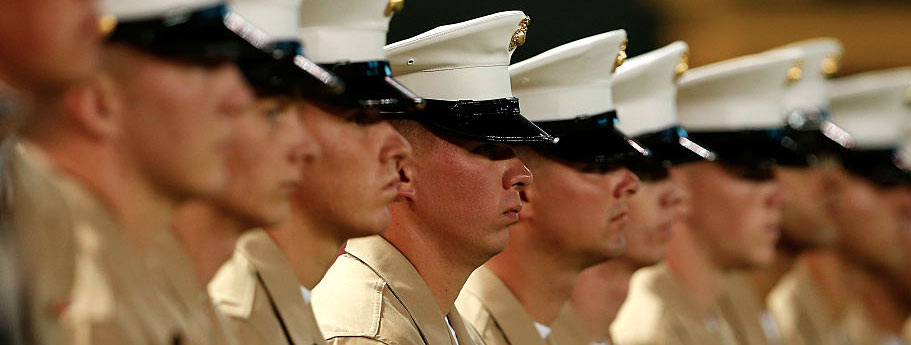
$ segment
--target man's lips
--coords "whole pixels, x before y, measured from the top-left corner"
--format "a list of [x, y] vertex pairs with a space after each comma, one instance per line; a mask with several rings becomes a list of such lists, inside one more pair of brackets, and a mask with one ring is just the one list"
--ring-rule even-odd
[[629, 214], [628, 209], [627, 207], [623, 207], [618, 210], [610, 220], [612, 222], [625, 222], [629, 220]]
[[517, 204], [509, 208], [502, 214], [516, 221], [518, 221], [518, 216], [522, 209], [523, 208], [521, 204]]

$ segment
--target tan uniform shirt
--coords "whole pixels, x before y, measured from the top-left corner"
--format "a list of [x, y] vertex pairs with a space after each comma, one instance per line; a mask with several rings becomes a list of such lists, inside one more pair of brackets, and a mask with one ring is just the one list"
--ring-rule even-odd
[[796, 345], [843, 345], [848, 344], [848, 340], [838, 320], [833, 320], [831, 311], [822, 298], [816, 283], [812, 278], [807, 265], [798, 263], [791, 271], [786, 274], [771, 292], [768, 299], [768, 306], [780, 326], [785, 343]]
[[861, 304], [857, 303], [853, 303], [846, 308], [844, 322], [844, 328], [850, 343], [854, 345], [906, 345], [900, 335], [886, 331], [877, 325]]
[[478, 330], [488, 345], [544, 345], [548, 344], [546, 340], [542, 338], [535, 325], [534, 321], [508, 287], [490, 270], [483, 266], [476, 270], [468, 279], [455, 304], [463, 314], [466, 320]]
[[185, 339], [178, 318], [178, 306], [166, 298], [154, 281], [153, 276], [143, 261], [144, 256], [124, 236], [123, 230], [102, 202], [77, 183], [68, 180], [61, 182], [62, 195], [71, 211], [76, 247], [74, 282], [70, 306], [61, 318], [71, 344], [102, 345], [106, 344], [159, 345], [184, 344]]
[[200, 345], [205, 344], [220, 345], [225, 344], [229, 345], [236, 344], [234, 333], [229, 327], [226, 319], [216, 309], [207, 292], [202, 286], [193, 270], [193, 266], [182, 245], [171, 231], [163, 231], [155, 240], [153, 249], [149, 259], [149, 264], [165, 297], [178, 307], [179, 317], [183, 330], [186, 344]]
[[37, 344], [62, 344], [59, 316], [51, 309], [62, 308], [68, 302], [73, 283], [75, 254], [73, 208], [65, 200], [61, 190], [61, 183], [77, 183], [55, 167], [40, 149], [23, 139], [11, 138], [5, 145], [9, 146], [6, 185], [0, 188], [9, 193], [9, 210], [18, 244], [20, 263], [27, 279], [30, 323], [34, 330], [32, 335]]
[[617, 345], [641, 345], [645, 344], [668, 345], [736, 345], [732, 332], [724, 319], [720, 315], [720, 311], [714, 310], [708, 314], [702, 314], [692, 302], [679, 283], [669, 270], [665, 263], [637, 271], [631, 279], [629, 295], [611, 326], [611, 332]]
[[732, 329], [739, 344], [744, 345], [781, 345], [782, 341], [777, 323], [769, 319], [764, 303], [760, 299], [745, 272], [727, 273], [723, 283], [723, 291], [719, 299], [720, 310]]
[[[567, 302], [562, 307], [557, 317], [551, 325], [552, 332], [547, 339], [549, 343], [559, 345], [589, 345], [593, 344], [589, 339], [589, 337], [581, 318], [576, 311], [571, 302]], [[612, 338], [609, 334], [607, 339], [602, 340], [601, 344], [613, 344]]]
[[209, 292], [219, 309], [229, 317], [237, 332], [240, 343], [246, 345], [324, 345], [325, 341], [319, 329], [310, 304], [305, 301], [302, 295], [299, 282], [290, 263], [282, 251], [264, 230], [253, 230], [241, 236], [237, 244], [233, 257], [219, 271], [215, 277], [209, 284]]
[[[329, 344], [341, 344], [456, 345], [468, 345], [483, 344], [476, 332], [467, 326], [454, 305], [448, 315], [443, 315], [425, 282], [411, 263], [393, 246], [379, 235], [347, 241], [346, 254], [340, 255], [313, 292], [312, 304], [321, 329]], [[447, 317], [456, 335], [455, 340], [447, 325]]]

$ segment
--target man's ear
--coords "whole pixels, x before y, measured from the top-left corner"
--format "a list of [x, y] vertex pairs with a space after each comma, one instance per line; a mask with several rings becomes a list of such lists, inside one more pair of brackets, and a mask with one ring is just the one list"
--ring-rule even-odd
[[412, 166], [407, 159], [400, 163], [398, 169], [398, 180], [396, 184], [397, 193], [397, 199], [403, 198], [409, 201], [414, 201], [415, 195], [416, 195], [413, 182], [415, 177]]
[[536, 194], [532, 184], [531, 186], [526, 186], [519, 191], [522, 204], [522, 209], [519, 213], [519, 221], [528, 221], [533, 218], [534, 214], [534, 210]]
[[81, 128], [95, 137], [100, 139], [113, 137], [120, 134], [120, 121], [115, 88], [109, 78], [99, 76], [91, 80], [68, 89], [63, 96], [62, 105], [65, 109], [65, 113], [70, 114], [71, 119]]

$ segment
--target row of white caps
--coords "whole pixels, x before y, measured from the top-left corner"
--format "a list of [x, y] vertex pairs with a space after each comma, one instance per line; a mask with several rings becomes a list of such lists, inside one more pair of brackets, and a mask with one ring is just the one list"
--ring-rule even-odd
[[[680, 41], [632, 59], [620, 68], [627, 32], [617, 30], [579, 40], [510, 66], [512, 51], [524, 42], [529, 18], [521, 11], [507, 11], [456, 24], [443, 26], [382, 48], [396, 0], [351, 1], [349, 5], [338, 0], [230, 0], [231, 9], [275, 40], [300, 39], [310, 58], [319, 63], [352, 62], [388, 59], [397, 80], [419, 95], [429, 99], [452, 100], [486, 100], [512, 97], [515, 89], [524, 115], [533, 121], [558, 120], [607, 112], [618, 108], [620, 129], [633, 136], [680, 124], [691, 131], [730, 131], [777, 128], [803, 120], [794, 114], [825, 113], [831, 98], [834, 121], [854, 136], [854, 146], [881, 146], [897, 142], [905, 133], [908, 116], [907, 96], [911, 72], [907, 69], [862, 75], [835, 82], [829, 95], [830, 82], [824, 78], [836, 71], [843, 48], [836, 39], [817, 39], [692, 69], [680, 76], [686, 68], [687, 45]], [[216, 0], [104, 0], [102, 10], [125, 20], [185, 12], [222, 3]]]
[[230, 12], [239, 16], [261, 32], [270, 42], [299, 40], [306, 49], [307, 57], [316, 63], [357, 62], [385, 60], [384, 46], [391, 16], [401, 8], [401, 0], [361, 0], [357, 1], [331, 0], [214, 0], [103, 0], [101, 4], [102, 14], [115, 17], [119, 21], [125, 21], [174, 16], [224, 4], [228, 5]]

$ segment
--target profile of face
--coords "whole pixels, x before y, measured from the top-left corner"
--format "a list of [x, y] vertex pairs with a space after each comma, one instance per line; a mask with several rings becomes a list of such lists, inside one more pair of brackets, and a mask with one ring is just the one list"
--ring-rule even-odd
[[299, 106], [299, 114], [320, 148], [321, 155], [304, 160], [301, 170], [303, 182], [294, 194], [294, 212], [303, 213], [315, 226], [332, 231], [333, 235], [345, 239], [380, 234], [390, 225], [389, 205], [397, 196], [398, 169], [402, 161], [411, 156], [411, 146], [391, 125], [380, 117], [378, 110], [347, 108], [330, 105], [316, 101], [304, 101]]
[[837, 237], [836, 227], [828, 213], [831, 205], [834, 200], [834, 192], [841, 188], [836, 185], [840, 179], [832, 177], [835, 164], [831, 162], [825, 162], [821, 164], [806, 168], [777, 167], [776, 175], [783, 188], [788, 191], [791, 197], [782, 205], [782, 240], [801, 248], [827, 246], [833, 245]]
[[461, 255], [467, 260], [480, 260], [485, 261], [503, 250], [509, 241], [509, 227], [517, 222], [522, 208], [520, 192], [532, 182], [532, 174], [516, 156], [511, 146], [438, 136], [411, 120], [396, 126], [414, 146], [413, 158], [406, 161], [401, 170], [400, 196], [392, 205], [393, 215], [408, 208], [428, 232], [429, 239], [453, 248], [459, 248], [456, 255]]
[[290, 198], [297, 190], [301, 177], [301, 164], [303, 159], [316, 159], [320, 151], [312, 135], [306, 131], [298, 114], [297, 107], [293, 100], [276, 97], [271, 98], [258, 98], [254, 104], [240, 115], [235, 125], [231, 141], [226, 158], [229, 176], [225, 191], [218, 199], [219, 204], [252, 227], [269, 227], [282, 221], [290, 211]]
[[527, 163], [535, 177], [535, 183], [525, 188], [522, 194], [525, 204], [519, 218], [532, 224], [531, 231], [513, 232], [513, 236], [527, 236], [543, 250], [564, 254], [577, 260], [585, 267], [619, 256], [626, 247], [624, 229], [629, 218], [629, 201], [639, 187], [639, 178], [624, 166], [607, 168], [593, 164], [585, 164], [552, 159], [540, 154], [529, 148], [522, 148], [517, 151], [520, 158]]
[[98, 52], [101, 39], [93, 0], [62, 0], [28, 1], [5, 0], [0, 2], [0, 78], [16, 87], [26, 89], [36, 89], [60, 86], [89, 76], [94, 72], [98, 62]]
[[108, 111], [118, 113], [122, 123], [122, 135], [118, 144], [123, 156], [142, 174], [159, 193], [178, 202], [191, 197], [214, 198], [223, 192], [227, 180], [226, 153], [231, 143], [232, 129], [241, 112], [251, 107], [254, 100], [253, 94], [236, 65], [230, 63], [208, 66], [201, 66], [157, 58], [120, 45], [109, 45], [104, 52], [106, 74], [110, 76], [113, 101]]
[[904, 252], [901, 245], [903, 234], [911, 231], [911, 193], [908, 186], [896, 186], [886, 187], [876, 185], [863, 178], [842, 170], [838, 173], [842, 183], [833, 203], [832, 216], [837, 226], [839, 239], [838, 244], [842, 251], [852, 259], [866, 265], [894, 272], [902, 266]]
[[627, 247], [621, 258], [640, 267], [650, 266], [659, 262], [665, 257], [669, 240], [679, 225], [688, 208], [684, 203], [689, 203], [689, 194], [684, 185], [678, 182], [676, 172], [660, 179], [643, 179], [638, 192], [629, 200], [629, 222], [626, 226]]
[[716, 162], [698, 162], [679, 167], [685, 186], [691, 195], [692, 209], [685, 222], [696, 240], [714, 264], [726, 269], [754, 267], [771, 263], [774, 258], [776, 242], [780, 234], [781, 216], [780, 208], [786, 196], [779, 183], [774, 179], [771, 171], [757, 175], [754, 168], [726, 166]]

